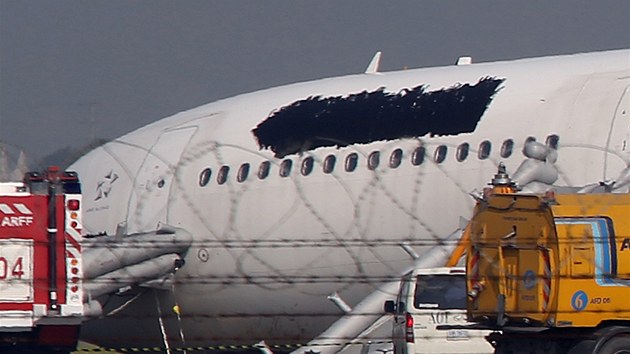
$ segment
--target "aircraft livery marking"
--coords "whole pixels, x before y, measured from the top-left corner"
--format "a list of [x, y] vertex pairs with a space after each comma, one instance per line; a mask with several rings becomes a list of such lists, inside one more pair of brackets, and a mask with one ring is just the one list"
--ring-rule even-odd
[[97, 187], [97, 194], [94, 200], [96, 201], [102, 198], [107, 198], [112, 188], [112, 184], [118, 179], [118, 175], [112, 170], [98, 182]]
[[396, 93], [386, 92], [383, 87], [371, 92], [366, 91], [346, 96], [338, 96], [328, 97], [314, 96], [298, 101], [274, 111], [252, 131], [261, 149], [271, 149], [278, 158], [320, 147], [333, 146], [342, 147], [354, 144], [365, 144], [378, 141], [418, 137], [427, 135], [434, 136], [454, 135], [473, 132], [500, 86], [506, 80], [492, 77], [484, 77], [475, 84], [458, 84], [438, 90], [426, 92], [426, 85], [420, 85], [410, 89], [404, 89]]

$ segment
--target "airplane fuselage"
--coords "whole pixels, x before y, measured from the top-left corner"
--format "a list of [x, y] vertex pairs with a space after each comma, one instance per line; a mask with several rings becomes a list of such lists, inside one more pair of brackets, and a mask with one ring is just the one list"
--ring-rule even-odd
[[[470, 218], [473, 200], [468, 193], [484, 188], [501, 161], [513, 172], [526, 158], [521, 151], [526, 141], [534, 139], [557, 151], [557, 185], [576, 186], [616, 177], [630, 162], [630, 120], [629, 115], [630, 51], [607, 52], [340, 77], [284, 86], [222, 100], [165, 118], [97, 148], [70, 167], [78, 172], [84, 185], [84, 227], [89, 232], [114, 234], [119, 223], [126, 222], [127, 234], [153, 230], [159, 222], [183, 228], [195, 238], [185, 257], [186, 263], [177, 273], [171, 299], [180, 307], [181, 319], [177, 324], [190, 343], [275, 341], [280, 342], [305, 342], [322, 331], [342, 312], [326, 298], [334, 292], [353, 305], [385, 280], [394, 278], [413, 261], [400, 244], [407, 243], [420, 255], [458, 229], [461, 217]], [[174, 343], [181, 340], [174, 328], [166, 328]]]

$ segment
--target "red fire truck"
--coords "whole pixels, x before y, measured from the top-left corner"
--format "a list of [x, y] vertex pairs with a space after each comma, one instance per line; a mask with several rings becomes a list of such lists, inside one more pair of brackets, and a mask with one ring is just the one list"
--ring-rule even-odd
[[76, 348], [83, 314], [81, 248], [81, 187], [77, 174], [52, 167], [42, 173], [28, 172], [22, 182], [10, 182], [0, 183], [0, 352], [45, 352], [68, 353]]

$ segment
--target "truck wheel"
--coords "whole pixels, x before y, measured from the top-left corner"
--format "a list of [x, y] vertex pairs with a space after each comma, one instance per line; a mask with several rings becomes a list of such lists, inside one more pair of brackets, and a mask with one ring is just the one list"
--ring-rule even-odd
[[598, 354], [630, 354], [630, 337], [624, 336], [619, 336], [611, 338], [604, 345], [598, 352]]
[[578, 343], [570, 348], [567, 354], [591, 354], [594, 352], [595, 346], [595, 341], [593, 340], [583, 340]]

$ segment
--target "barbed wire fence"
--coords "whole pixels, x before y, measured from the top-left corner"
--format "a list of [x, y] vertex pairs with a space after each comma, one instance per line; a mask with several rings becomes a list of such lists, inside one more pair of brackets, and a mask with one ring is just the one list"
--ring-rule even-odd
[[[247, 161], [271, 161], [271, 172], [280, 173], [284, 160], [269, 160], [266, 154], [212, 141], [203, 142], [188, 150], [175, 165], [163, 158], [165, 170], [152, 181], [156, 186], [162, 181], [169, 190], [169, 202], [187, 210], [194, 220], [195, 234], [185, 258], [188, 262], [162, 285], [161, 305], [147, 304], [137, 313], [133, 308], [134, 302], [152, 300], [154, 288], [141, 286], [145, 281], [127, 280], [133, 285], [105, 299], [104, 307], [110, 312], [93, 316], [88, 324], [97, 330], [89, 330], [89, 342], [102, 343], [104, 347], [83, 350], [92, 351], [164, 351], [164, 346], [143, 345], [155, 341], [156, 331], [135, 330], [125, 334], [139, 320], [157, 322], [155, 313], [147, 312], [147, 308], [158, 309], [160, 318], [169, 323], [166, 341], [172, 343], [171, 352], [265, 350], [258, 342], [264, 339], [272, 350], [290, 351], [307, 345], [318, 333], [299, 335], [274, 335], [271, 329], [260, 331], [269, 335], [262, 337], [249, 337], [245, 334], [222, 335], [219, 328], [205, 328], [188, 332], [191, 326], [220, 326], [222, 321], [247, 323], [241, 327], [307, 320], [324, 329], [344, 314], [331, 303], [328, 311], [315, 313], [297, 304], [291, 310], [279, 303], [275, 312], [271, 306], [246, 305], [242, 311], [233, 310], [236, 306], [221, 308], [226, 302], [257, 301], [243, 292], [243, 298], [217, 300], [226, 289], [239, 288], [243, 291], [255, 289], [271, 294], [282, 292], [304, 298], [325, 298], [325, 294], [318, 294], [312, 288], [324, 285], [326, 289], [335, 289], [342, 293], [377, 291], [383, 283], [400, 281], [403, 264], [412, 265], [413, 259], [403, 250], [403, 244], [420, 252], [436, 246], [453, 247], [458, 241], [448, 240], [444, 231], [435, 227], [440, 222], [428, 219], [427, 211], [434, 207], [423, 200], [423, 193], [439, 186], [427, 186], [427, 175], [439, 173], [449, 188], [457, 191], [458, 199], [469, 198], [469, 203], [452, 213], [444, 212], [452, 231], [460, 230], [459, 217], [471, 218], [473, 202], [469, 195], [473, 190], [454, 175], [447, 162], [439, 163], [427, 152], [444, 144], [432, 144], [421, 139], [411, 139], [403, 150], [401, 165], [388, 161], [375, 168], [367, 166], [371, 153], [361, 150], [339, 150], [328, 153], [338, 157], [338, 170], [322, 173], [326, 157], [306, 152], [292, 158], [294, 168], [286, 177], [291, 193], [252, 173], [241, 182], [228, 172], [223, 185], [217, 182], [202, 186], [200, 173], [206, 165], [216, 170], [229, 165], [233, 152], [250, 156]], [[253, 215], [248, 195], [258, 193], [265, 182], [277, 190], [275, 198], [290, 198], [283, 205], [286, 210], [275, 214], [275, 220], [262, 229], [246, 228], [251, 234], [243, 233], [241, 214]], [[343, 213], [351, 218], [338, 229], [337, 206], [323, 203], [309, 190], [314, 182], [301, 169], [306, 158], [312, 158], [320, 177], [315, 183], [321, 183], [322, 178], [334, 179], [337, 193], [342, 190], [350, 208]], [[321, 257], [333, 249], [341, 250], [347, 263], [342, 272], [335, 274], [334, 266], [324, 270], [312, 269], [316, 265], [322, 266], [317, 259], [307, 258], [297, 268], [283, 269], [277, 258], [312, 253]], [[347, 178], [352, 174], [343, 170], [342, 158], [351, 152], [359, 154], [359, 168], [371, 169], [369, 176], [357, 190]], [[161, 241], [120, 243], [114, 241], [100, 242], [106, 236], [94, 236], [92, 245], [114, 249], [159, 249], [167, 245]], [[203, 265], [202, 249], [209, 253], [207, 257], [223, 253], [221, 260], [231, 263], [218, 272], [189, 271], [189, 267]], [[384, 210], [406, 222], [391, 233], [374, 234], [370, 229], [379, 227], [379, 212]], [[218, 306], [207, 313], [182, 307], [180, 297], [203, 297], [208, 304], [217, 301]], [[282, 227], [300, 220], [295, 214], [298, 208], [307, 216], [308, 226], [317, 225], [318, 234], [303, 228], [304, 234], [291, 234]], [[134, 221], [142, 220], [145, 211], [153, 212], [151, 193], [138, 195]], [[212, 215], [206, 199], [218, 196], [223, 210], [221, 221]], [[489, 181], [502, 159], [490, 157], [485, 163], [488, 167], [483, 182]], [[424, 147], [422, 161], [417, 165], [409, 161], [418, 147]], [[399, 251], [395, 265], [381, 253], [381, 249]], [[372, 344], [391, 344], [391, 335], [370, 338]], [[401, 193], [398, 178], [401, 170], [411, 184]], [[99, 321], [108, 320], [103, 326], [119, 326], [122, 330], [106, 330], [99, 337]], [[104, 277], [83, 280], [85, 284], [121, 281]], [[334, 338], [338, 345], [354, 344], [355, 337]], [[256, 213], [265, 214], [273, 205], [255, 205]], [[390, 143], [381, 145], [381, 157], [395, 149]], [[352, 316], [378, 316], [386, 314], [379, 312], [352, 313]], [[375, 266], [366, 262], [378, 262], [379, 273], [370, 272]], [[142, 343], [142, 347], [129, 347], [128, 343]], [[553, 274], [553, 280], [570, 275]], [[617, 239], [629, 238], [630, 235], [617, 234]], [[515, 277], [513, 285], [526, 279]], [[89, 237], [84, 247], [91, 248]], [[178, 219], [165, 222], [180, 224]], [[443, 145], [453, 150], [459, 146]], [[118, 303], [110, 308], [109, 301]], [[467, 216], [460, 210], [470, 210]], [[354, 303], [362, 298], [354, 296]], [[188, 225], [176, 225], [185, 229]]]

